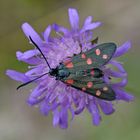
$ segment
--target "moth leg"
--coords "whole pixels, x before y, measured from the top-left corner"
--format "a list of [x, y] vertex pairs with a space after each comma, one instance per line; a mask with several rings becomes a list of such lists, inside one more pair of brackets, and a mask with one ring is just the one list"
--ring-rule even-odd
[[95, 38], [95, 39], [91, 41], [92, 46], [93, 45], [98, 43], [98, 37]]
[[109, 76], [108, 79], [111, 80], [113, 79]]

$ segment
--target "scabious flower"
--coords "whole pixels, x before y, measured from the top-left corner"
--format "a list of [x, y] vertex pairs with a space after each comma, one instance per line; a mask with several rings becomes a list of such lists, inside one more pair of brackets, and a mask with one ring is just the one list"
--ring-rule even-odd
[[[94, 125], [99, 125], [101, 118], [100, 113], [101, 109], [103, 113], [107, 115], [112, 114], [114, 111], [113, 102], [99, 99], [69, 86], [68, 86], [60, 81], [55, 79], [55, 77], [50, 77], [48, 74], [35, 81], [36, 87], [32, 90], [30, 95], [27, 101], [30, 106], [38, 105], [41, 111], [44, 115], [48, 115], [51, 111], [53, 115], [53, 127], [58, 125], [62, 128], [68, 128], [68, 112], [71, 112], [72, 119], [77, 115], [81, 114], [84, 109], [89, 109], [88, 110], [92, 117], [92, 121]], [[82, 28], [80, 30], [79, 23], [79, 16], [77, 10], [69, 8], [68, 12], [71, 29], [63, 28], [65, 27], [55, 24], [51, 25], [50, 24], [42, 34], [41, 38], [35, 31], [28, 23], [24, 23], [22, 26], [23, 31], [27, 37], [27, 38], [31, 37], [33, 41], [37, 44], [44, 54], [52, 68], [56, 68], [59, 64], [67, 58], [80, 53], [80, 48], [79, 44], [81, 44], [83, 52], [92, 48], [96, 46], [91, 44], [91, 42], [94, 37], [93, 34], [93, 30], [102, 24], [99, 22], [92, 22], [92, 17], [90, 16], [85, 19], [84, 23]], [[127, 74], [121, 63], [115, 60], [118, 57], [122, 55], [128, 51], [131, 47], [131, 43], [129, 41], [118, 47], [113, 57], [102, 69], [104, 73], [104, 79], [106, 83], [110, 82], [109, 77], [112, 77], [122, 79], [116, 83], [111, 83], [112, 87], [116, 94], [116, 100], [123, 100], [128, 102], [133, 100], [133, 96], [124, 91], [124, 88], [127, 84]], [[13, 79], [24, 83], [37, 77], [49, 71], [49, 68], [46, 64], [40, 53], [37, 49], [33, 49], [27, 51], [23, 53], [19, 51], [16, 54], [18, 60], [29, 64], [28, 71], [24, 73], [22, 73], [12, 70], [7, 70], [6, 74]], [[57, 36], [53, 37], [50, 34], [52, 30], [56, 32]], [[115, 71], [112, 67], [108, 67], [108, 64], [116, 67]]]

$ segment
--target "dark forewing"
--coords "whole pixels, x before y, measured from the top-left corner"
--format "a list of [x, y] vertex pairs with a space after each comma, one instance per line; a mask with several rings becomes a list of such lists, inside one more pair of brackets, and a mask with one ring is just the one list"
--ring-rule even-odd
[[75, 56], [73, 56], [71, 60], [66, 63], [64, 63], [64, 66], [70, 70], [71, 72], [79, 70], [79, 69], [82, 70], [94, 68], [98, 68], [106, 64], [112, 57], [115, 52], [116, 48], [116, 45], [113, 43], [103, 43], [105, 44], [101, 44], [92, 49], [89, 50], [83, 53], [81, 53]]

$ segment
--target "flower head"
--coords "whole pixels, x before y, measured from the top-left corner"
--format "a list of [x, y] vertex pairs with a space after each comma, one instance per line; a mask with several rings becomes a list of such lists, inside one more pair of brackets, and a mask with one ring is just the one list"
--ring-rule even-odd
[[[109, 101], [102, 100], [76, 89], [69, 86], [46, 73], [50, 70], [45, 60], [39, 50], [35, 49], [27, 51], [23, 53], [19, 51], [16, 54], [18, 60], [29, 64], [28, 71], [24, 73], [22, 73], [12, 70], [7, 70], [6, 74], [13, 79], [21, 82], [25, 83], [31, 80], [36, 83], [36, 87], [32, 91], [28, 99], [28, 104], [32, 106], [38, 104], [41, 111], [44, 115], [48, 115], [51, 111], [53, 115], [53, 125], [56, 126], [58, 125], [62, 128], [68, 128], [68, 112], [71, 112], [72, 118], [77, 115], [83, 112], [84, 109], [88, 109], [88, 110], [92, 117], [93, 124], [99, 125], [101, 119], [99, 107], [103, 112], [104, 114], [108, 115], [114, 113], [113, 102]], [[92, 44], [93, 34], [92, 34], [94, 29], [102, 24], [99, 22], [92, 22], [92, 17], [90, 16], [85, 19], [84, 23], [82, 28], [79, 27], [79, 17], [78, 13], [76, 9], [69, 9], [68, 11], [71, 28], [72, 29], [68, 29], [62, 26], [56, 25], [58, 24], [49, 25], [43, 33], [41, 38], [35, 31], [28, 23], [24, 23], [22, 26], [23, 31], [32, 44], [36, 44], [40, 49], [43, 53], [49, 64], [51, 68], [55, 68], [60, 65], [60, 63], [67, 59], [69, 57], [73, 57], [74, 54], [80, 54], [80, 48], [84, 52], [96, 46], [96, 44]], [[115, 60], [115, 58], [120, 56], [127, 52], [130, 47], [131, 47], [131, 43], [128, 41], [118, 48], [110, 61], [104, 66], [100, 69], [104, 72], [104, 81], [107, 83], [111, 83], [112, 88], [115, 92], [116, 96], [116, 100], [120, 100], [129, 101], [133, 100], [133, 96], [124, 91], [124, 88], [127, 84], [127, 74], [123, 67], [121, 63]], [[122, 79], [116, 83], [110, 81], [110, 77]], [[50, 34], [53, 29], [56, 33], [58, 37], [52, 37]], [[110, 64], [117, 68], [117, 71], [107, 66]], [[36, 80], [32, 80], [36, 78]]]

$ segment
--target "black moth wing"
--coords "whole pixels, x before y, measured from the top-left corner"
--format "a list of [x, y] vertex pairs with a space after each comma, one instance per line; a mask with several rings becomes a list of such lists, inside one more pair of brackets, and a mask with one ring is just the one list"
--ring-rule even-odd
[[80, 70], [90, 69], [95, 68], [99, 68], [104, 65], [111, 59], [114, 54], [116, 50], [116, 45], [113, 43], [105, 43], [98, 45], [95, 47], [85, 52], [84, 52], [72, 57], [70, 61], [64, 64], [65, 67], [69, 69], [70, 72], [74, 72]]
[[[98, 76], [101, 78], [96, 77], [94, 72], [93, 76], [91, 73], [93, 69], [95, 73], [95, 69], [97, 70], [96, 72], [99, 72], [100, 67], [104, 65], [111, 59], [114, 54], [116, 50], [116, 45], [113, 43], [105, 43], [100, 45], [99, 45], [94, 48], [87, 51], [79, 54], [75, 56], [73, 56], [70, 60], [63, 62], [60, 68], [61, 69], [68, 71], [70, 73], [69, 76], [62, 79], [60, 80], [63, 82], [77, 89], [84, 91], [84, 92], [101, 99], [108, 100], [108, 101], [115, 100], [116, 97], [114, 92], [109, 84], [105, 83], [101, 77], [103, 76]], [[84, 75], [84, 73], [86, 70], [86, 75]]]
[[100, 78], [95, 77], [100, 74], [99, 73], [100, 70], [95, 68], [96, 69], [87, 70], [83, 71], [79, 70], [75, 72], [72, 73], [72, 71], [69, 75], [69, 76], [64, 78], [63, 80], [67, 80], [71, 79], [79, 81], [82, 81], [89, 82], [89, 80], [95, 82], [93, 81], [97, 82], [101, 82], [102, 84], [102, 79]]
[[[70, 86], [80, 90], [91, 95], [96, 97], [102, 99], [109, 101], [115, 100], [116, 98], [116, 96], [110, 85], [105, 83], [102, 79], [97, 78], [91, 79], [89, 77], [88, 81], [86, 78], [88, 77], [83, 77], [79, 78], [83, 80], [75, 80], [71, 79], [65, 80], [65, 83], [69, 84]], [[89, 81], [90, 80], [92, 81]]]

